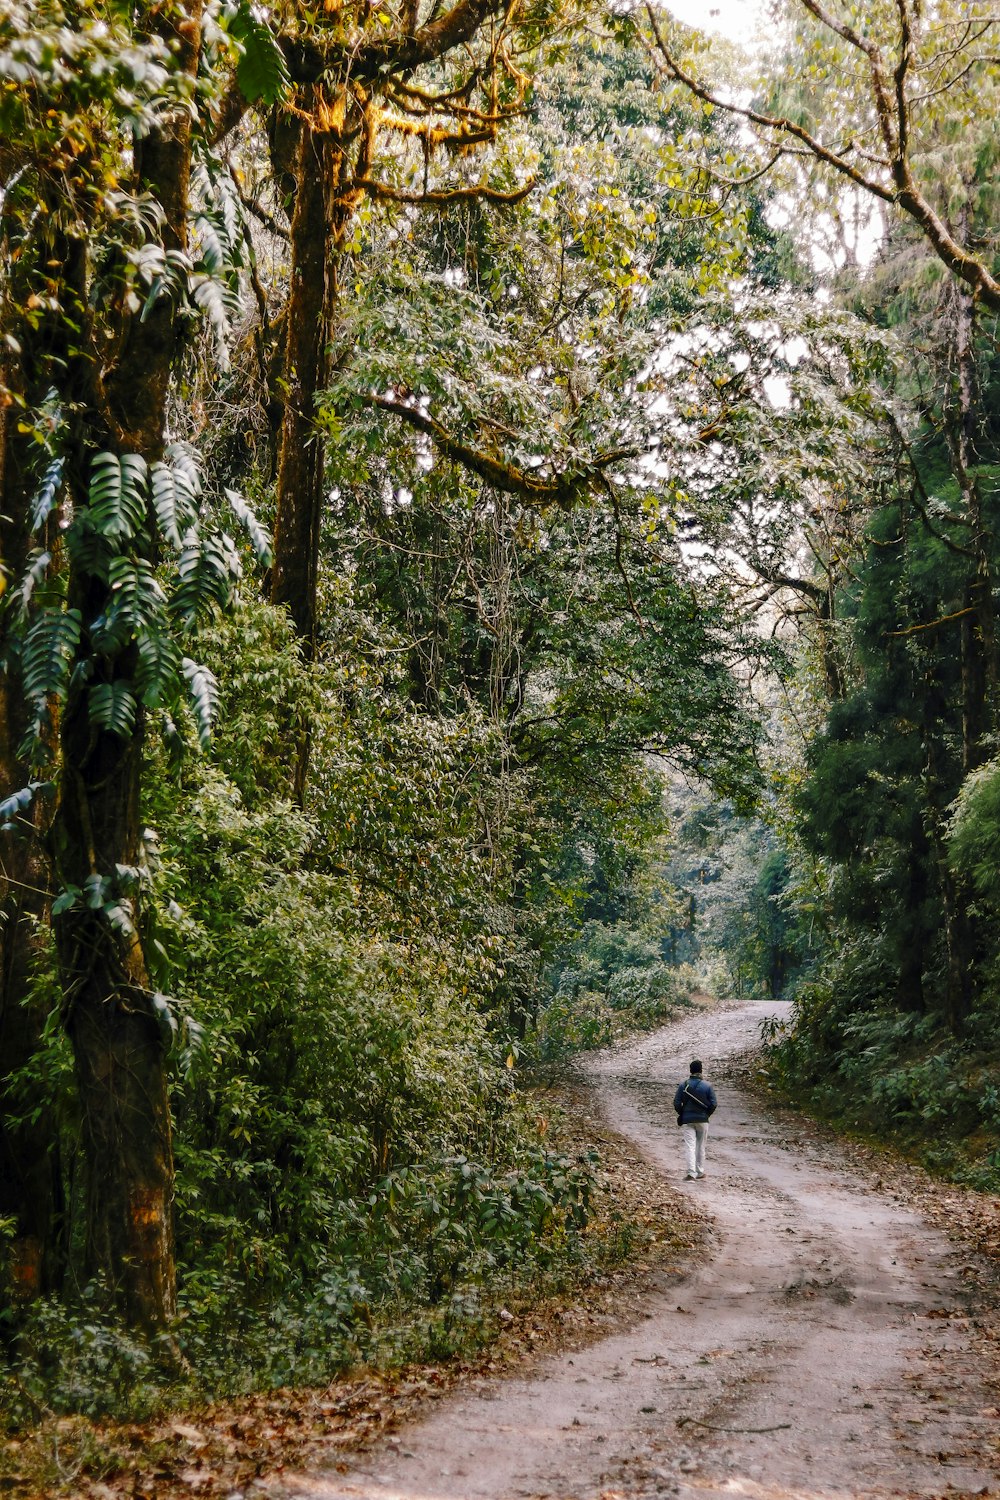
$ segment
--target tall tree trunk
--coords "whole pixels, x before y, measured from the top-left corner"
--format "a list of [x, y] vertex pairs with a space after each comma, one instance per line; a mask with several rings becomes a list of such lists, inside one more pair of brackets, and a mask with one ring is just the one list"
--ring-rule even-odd
[[[0, 834], [0, 1216], [15, 1221], [7, 1256], [7, 1280], [13, 1300], [25, 1302], [57, 1286], [65, 1268], [58, 1136], [50, 1100], [18, 1090], [17, 1076], [39, 1051], [49, 1003], [33, 989], [40, 963], [47, 961], [52, 874], [47, 838], [52, 806], [37, 799]], [[52, 386], [54, 369], [66, 366], [70, 336], [62, 320], [51, 314], [37, 322], [20, 312], [44, 281], [47, 270], [26, 256], [14, 261], [5, 288], [3, 326], [21, 351], [0, 368], [0, 385], [6, 404], [0, 414], [0, 554], [9, 591], [0, 603], [0, 650], [5, 658], [0, 680], [0, 799], [26, 788], [33, 771], [19, 752], [34, 722], [33, 708], [25, 701], [16, 654], [7, 650], [20, 606], [15, 589], [29, 562], [31, 549], [44, 539], [33, 535], [29, 518], [39, 476], [39, 449], [31, 434], [23, 431], [25, 413], [34, 410]], [[46, 522], [45, 548], [54, 555], [58, 550], [57, 514]], [[9, 256], [11, 228], [4, 213], [0, 247]]]
[[[996, 613], [992, 580], [991, 539], [976, 468], [981, 406], [976, 365], [976, 301], [964, 284], [956, 283], [951, 289], [954, 306], [954, 347], [955, 389], [949, 433], [953, 464], [970, 530], [974, 565], [962, 604], [967, 611], [961, 622], [962, 763], [966, 774], [980, 766], [992, 752], [991, 739], [995, 727], [998, 671]], [[942, 853], [940, 864], [948, 960], [946, 975], [946, 1009], [950, 1028], [960, 1032], [974, 1005], [979, 985], [978, 962], [981, 955], [981, 932], [964, 876], [952, 871]], [[968, 197], [963, 214], [963, 229], [968, 230]]]
[[[86, 1168], [86, 1269], [103, 1273], [130, 1323], [149, 1329], [160, 1329], [175, 1313], [175, 1274], [172, 1221], [173, 1166], [164, 1038], [157, 1016], [138, 934], [113, 929], [100, 913], [85, 910], [66, 912], [56, 923], [65, 982], [64, 1017], [73, 1049], [82, 1116]], [[82, 887], [87, 877], [139, 864], [141, 734], [126, 741], [106, 731], [94, 734], [82, 699], [67, 713], [63, 727], [64, 785], [57, 831], [62, 880]]]
[[[955, 388], [949, 434], [953, 465], [970, 531], [975, 569], [968, 583], [962, 605], [970, 612], [962, 618], [961, 649], [963, 764], [965, 771], [976, 769], [990, 753], [987, 741], [994, 725], [998, 674], [996, 613], [994, 601], [989, 528], [984, 512], [980, 485], [976, 469], [981, 406], [976, 365], [976, 308], [973, 296], [961, 283], [950, 287], [954, 311], [954, 358]], [[963, 233], [968, 231], [968, 208], [963, 214]]]
[[[57, 1139], [49, 1101], [18, 1097], [14, 1080], [39, 1049], [46, 1016], [45, 1004], [32, 997], [32, 980], [44, 951], [50, 901], [51, 871], [44, 840], [43, 813], [37, 802], [11, 829], [0, 832], [0, 1216], [14, 1221], [14, 1233], [7, 1250], [5, 1280], [14, 1301], [28, 1301], [54, 1286], [59, 1276], [56, 1216], [59, 1180]], [[16, 431], [19, 408], [11, 405], [0, 417], [0, 555], [13, 578], [22, 574], [30, 543], [25, 519], [32, 483], [24, 442]], [[12, 664], [0, 676], [0, 799], [10, 796], [26, 786], [30, 772], [16, 752], [28, 732], [30, 715]], [[2, 371], [0, 381], [9, 391], [15, 372]]]
[[[108, 913], [80, 902], [57, 917], [55, 927], [63, 975], [65, 1025], [72, 1044], [82, 1110], [86, 1173], [86, 1243], [89, 1269], [101, 1272], [130, 1322], [148, 1330], [161, 1330], [175, 1314], [175, 1269], [172, 1219], [173, 1167], [165, 1040], [138, 933], [138, 890], [131, 889], [135, 920], [130, 928], [112, 925]], [[63, 779], [53, 844], [62, 884], [83, 887], [89, 876], [109, 880], [109, 906], [121, 891], [121, 870], [138, 866], [141, 845], [140, 782], [144, 725], [140, 709], [132, 736], [123, 738], [90, 723], [86, 693], [79, 690], [68, 699], [61, 728]], [[92, 452], [103, 446], [157, 460], [164, 451], [168, 394], [182, 328], [171, 298], [156, 301], [143, 321], [132, 315], [106, 386], [106, 411], [89, 412], [79, 428], [78, 485]], [[167, 116], [135, 146], [135, 177], [138, 190], [149, 194], [163, 210], [162, 242], [168, 251], [186, 249], [192, 140], [191, 113], [181, 107]], [[201, 46], [202, 0], [176, 0], [151, 13], [181, 75], [196, 79]], [[96, 574], [80, 571], [70, 576], [70, 601], [88, 623], [100, 615], [107, 601], [108, 585]], [[129, 680], [135, 667], [133, 646], [102, 664], [105, 682]]]
[[315, 421], [315, 399], [327, 382], [330, 327], [336, 281], [333, 264], [332, 186], [334, 171], [334, 143], [330, 133], [315, 127], [308, 118], [300, 118], [295, 167], [296, 190], [290, 237], [291, 282], [286, 312], [286, 340], [283, 378], [285, 398], [281, 432], [271, 602], [288, 609], [307, 660], [315, 655], [317, 590], [324, 487], [324, 445]]
[[[280, 441], [270, 602], [288, 609], [306, 661], [316, 655], [320, 545], [326, 481], [324, 436], [316, 421], [316, 401], [329, 379], [329, 347], [338, 299], [338, 267], [347, 227], [361, 193], [353, 180], [367, 173], [375, 130], [370, 117], [363, 115], [358, 131], [343, 126], [351, 98], [344, 88], [330, 105], [320, 85], [309, 87], [298, 122], [299, 134], [294, 157], [295, 201], [290, 232], [291, 285], [285, 313], [284, 404]], [[311, 749], [308, 727], [298, 743], [294, 773], [294, 794], [300, 805], [304, 802]], [[347, 147], [352, 135], [361, 136], [354, 162], [349, 158]]]

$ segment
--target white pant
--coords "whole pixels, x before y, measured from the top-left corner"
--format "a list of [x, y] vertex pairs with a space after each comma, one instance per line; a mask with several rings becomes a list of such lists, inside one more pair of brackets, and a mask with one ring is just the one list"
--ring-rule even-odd
[[708, 1128], [708, 1121], [702, 1122], [686, 1123], [681, 1126], [686, 1162], [686, 1170], [689, 1175], [703, 1174], [705, 1164], [705, 1151]]

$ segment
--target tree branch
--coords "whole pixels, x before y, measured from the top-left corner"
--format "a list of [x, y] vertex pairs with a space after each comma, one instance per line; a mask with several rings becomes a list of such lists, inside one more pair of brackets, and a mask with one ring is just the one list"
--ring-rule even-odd
[[208, 134], [209, 145], [216, 146], [236, 128], [251, 107], [241, 89], [236, 72], [234, 71], [221, 98], [219, 106], [211, 122]]
[[993, 311], [1000, 311], [1000, 282], [983, 262], [958, 242], [919, 188], [908, 156], [910, 104], [905, 95], [905, 80], [912, 61], [912, 40], [905, 0], [897, 0], [906, 21], [902, 36], [902, 55], [896, 73], [895, 104], [882, 68], [881, 57], [877, 48], [835, 18], [816, 0], [800, 0], [815, 18], [868, 57], [881, 133], [888, 149], [892, 187], [861, 169], [845, 155], [847, 149], [857, 150], [853, 142], [841, 149], [830, 148], [804, 127], [786, 117], [770, 115], [721, 97], [684, 69], [673, 56], [650, 0], [646, 0], [646, 12], [666, 74], [708, 104], [803, 145], [816, 159], [879, 200], [896, 207], [912, 218], [939, 259], [954, 275], [971, 287], [976, 298]]
[[289, 228], [281, 223], [261, 205], [244, 191], [234, 164], [227, 159], [226, 164], [243, 208], [275, 237], [287, 242], [290, 234]]
[[886, 636], [891, 638], [906, 637], [924, 631], [934, 629], [963, 617], [976, 613], [976, 606], [969, 606], [947, 615], [942, 616], [932, 621], [898, 630], [885, 632]]
[[368, 83], [398, 73], [408, 73], [425, 64], [436, 61], [455, 48], [473, 39], [486, 20], [505, 13], [507, 0], [459, 0], [448, 11], [411, 34], [396, 35], [365, 45], [356, 40], [353, 45], [332, 37], [320, 41], [313, 37], [285, 38], [283, 48], [292, 81], [298, 84], [315, 83], [332, 71], [349, 73], [352, 78]]
[[485, 184], [460, 188], [432, 190], [425, 192], [411, 193], [369, 178], [358, 178], [355, 185], [365, 191], [373, 198], [415, 205], [442, 205], [473, 200], [502, 205], [515, 205], [525, 200], [537, 185], [535, 178], [522, 188], [508, 192], [492, 188]]
[[370, 395], [363, 398], [366, 404], [398, 417], [430, 439], [442, 453], [501, 492], [514, 495], [529, 505], [542, 507], [554, 504], [568, 511], [582, 492], [594, 484], [605, 480], [606, 470], [624, 459], [638, 456], [638, 449], [617, 449], [599, 455], [587, 464], [548, 478], [541, 478], [469, 445], [453, 435], [440, 423], [420, 409], [386, 396]]

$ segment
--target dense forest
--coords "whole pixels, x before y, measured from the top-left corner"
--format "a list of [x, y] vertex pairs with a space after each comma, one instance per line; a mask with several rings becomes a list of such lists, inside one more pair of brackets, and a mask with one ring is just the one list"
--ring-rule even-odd
[[694, 987], [794, 999], [793, 1024], [769, 1040], [770, 1086], [861, 1129], [878, 1120], [982, 1187], [1000, 1182], [1000, 873], [997, 370], [997, 21], [982, 4], [778, 2], [753, 53], [681, 26], [666, 10], [565, 0], [328, 0], [322, 7], [226, 0], [0, 2], [0, 644], [0, 1347], [10, 1410], [99, 1408], [101, 1369], [121, 1386], [150, 1365], [211, 1391], [316, 1379], [354, 1360], [441, 1350], [490, 1284], [540, 1276], [582, 1254], [590, 1169], [547, 1145], [518, 1084], [525, 1071], [669, 1015]]

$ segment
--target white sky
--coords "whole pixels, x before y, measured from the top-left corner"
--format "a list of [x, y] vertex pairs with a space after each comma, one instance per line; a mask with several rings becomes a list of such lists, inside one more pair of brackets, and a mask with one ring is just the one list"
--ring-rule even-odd
[[[755, 35], [763, 25], [767, 0], [663, 0], [668, 10], [680, 20], [709, 34], [713, 32], [752, 48]], [[852, 245], [853, 254], [860, 265], [867, 266], [871, 261], [883, 236], [883, 217], [879, 205], [863, 192], [844, 188], [840, 204], [841, 231]], [[811, 251], [817, 270], [829, 271], [842, 264], [845, 250], [836, 237], [831, 236], [829, 249], [825, 248], [817, 237]], [[780, 205], [775, 220], [787, 228], [787, 218], [782, 221]], [[817, 216], [814, 229], [822, 229], [823, 216]]]
[[683, 22], [707, 32], [717, 32], [734, 40], [746, 43], [751, 40], [761, 15], [762, 5], [760, 0], [667, 0], [667, 8]]

